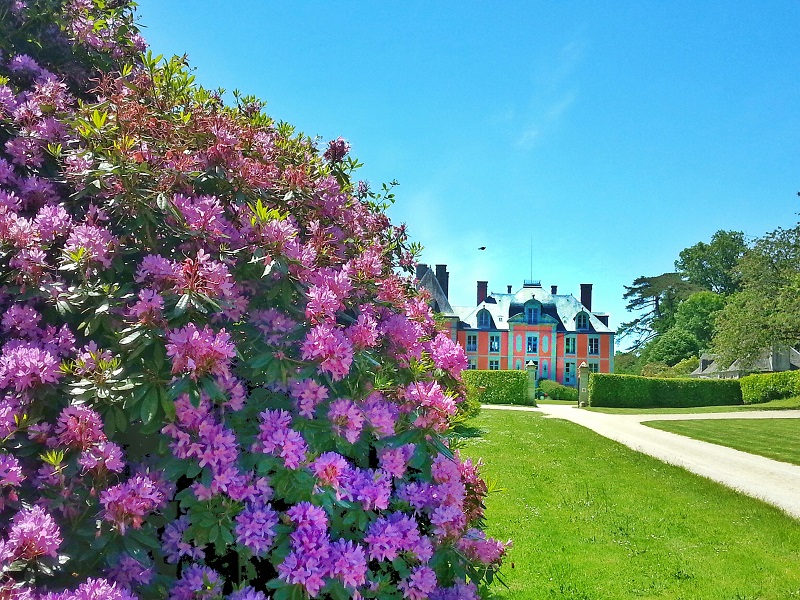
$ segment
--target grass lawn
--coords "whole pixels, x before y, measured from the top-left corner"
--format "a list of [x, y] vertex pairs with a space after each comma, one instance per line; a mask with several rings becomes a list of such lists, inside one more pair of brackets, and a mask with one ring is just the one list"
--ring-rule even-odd
[[587, 409], [592, 411], [612, 414], [682, 414], [701, 413], [732, 412], [758, 410], [775, 410], [800, 409], [800, 396], [791, 398], [781, 399], [759, 404], [736, 405], [730, 406], [717, 406], [682, 408], [648, 408], [646, 409], [591, 407]]
[[642, 423], [651, 427], [675, 433], [692, 438], [717, 444], [773, 459], [800, 465], [800, 419], [729, 419], [721, 420], [713, 419], [701, 420], [680, 421], [651, 421]]
[[479, 434], [465, 440], [462, 454], [485, 460], [484, 475], [503, 489], [487, 498], [488, 534], [504, 540], [513, 537], [514, 543], [502, 572], [509, 589], [494, 585], [496, 599], [515, 600], [541, 599], [600, 600], [652, 599], [717, 600], [800, 600], [800, 523], [769, 506], [687, 472], [631, 450], [571, 423], [529, 412], [485, 410], [471, 423]]

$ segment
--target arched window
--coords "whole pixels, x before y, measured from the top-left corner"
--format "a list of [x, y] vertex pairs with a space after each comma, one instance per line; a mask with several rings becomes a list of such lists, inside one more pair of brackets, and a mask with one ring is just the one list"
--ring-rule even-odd
[[588, 314], [584, 312], [581, 312], [576, 315], [576, 329], [581, 330], [588, 329], [588, 322], [589, 324]]
[[489, 328], [491, 324], [491, 319], [490, 314], [487, 310], [483, 310], [478, 313], [478, 327], [483, 329]]

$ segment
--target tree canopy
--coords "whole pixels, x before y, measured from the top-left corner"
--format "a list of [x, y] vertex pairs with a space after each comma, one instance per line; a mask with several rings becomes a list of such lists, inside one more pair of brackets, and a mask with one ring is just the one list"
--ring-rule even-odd
[[730, 362], [738, 358], [749, 360], [756, 358], [763, 350], [776, 344], [794, 346], [800, 345], [800, 224], [790, 229], [780, 228], [760, 238], [739, 263], [742, 290], [733, 295], [716, 319], [716, 334], [713, 340], [714, 348], [723, 361]]
[[629, 300], [625, 308], [630, 312], [643, 312], [640, 316], [620, 326], [617, 333], [622, 338], [628, 337], [632, 339], [634, 348], [639, 348], [660, 334], [664, 333], [674, 325], [677, 308], [681, 302], [693, 294], [703, 289], [699, 286], [684, 280], [679, 273], [665, 273], [660, 275], [651, 277], [645, 276], [638, 277], [631, 286], [625, 286], [624, 299]]
[[713, 234], [710, 243], [700, 242], [681, 251], [678, 258], [675, 262], [675, 267], [682, 278], [695, 285], [720, 294], [730, 294], [736, 292], [740, 287], [740, 277], [737, 267], [739, 261], [748, 249], [742, 232], [720, 230]]

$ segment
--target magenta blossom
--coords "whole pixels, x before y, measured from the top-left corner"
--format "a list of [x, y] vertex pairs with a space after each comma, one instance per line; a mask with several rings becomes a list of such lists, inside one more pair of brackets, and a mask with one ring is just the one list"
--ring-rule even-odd
[[193, 323], [189, 323], [185, 328], [171, 330], [167, 336], [167, 355], [172, 358], [172, 374], [188, 373], [193, 380], [208, 374], [226, 376], [230, 375], [230, 361], [235, 355], [235, 348], [228, 335], [224, 329], [216, 333], [206, 325], [200, 331]]
[[62, 540], [59, 529], [52, 517], [39, 505], [28, 509], [24, 509], [17, 513], [12, 520], [5, 551], [16, 559], [27, 560], [32, 560], [42, 556], [50, 556], [55, 557]]

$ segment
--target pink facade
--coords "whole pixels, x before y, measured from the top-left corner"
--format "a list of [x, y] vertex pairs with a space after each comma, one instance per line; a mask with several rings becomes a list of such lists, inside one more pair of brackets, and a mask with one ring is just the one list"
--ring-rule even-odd
[[[443, 265], [437, 265], [437, 280], [430, 276], [425, 281], [439, 295], [437, 305], [447, 304], [448, 312], [440, 311], [450, 324], [452, 337], [464, 348], [472, 369], [523, 369], [535, 367], [540, 378], [553, 380], [566, 385], [577, 386], [577, 368], [584, 361], [593, 372], [611, 373], [614, 368], [614, 331], [608, 327], [608, 315], [592, 311], [592, 284], [581, 284], [580, 301], [571, 294], [559, 294], [554, 286], [549, 292], [543, 289], [538, 281], [527, 281], [520, 290], [512, 293], [510, 285], [505, 293], [489, 292], [488, 282], [478, 282], [476, 304], [468, 307], [451, 307], [442, 296], [442, 289], [437, 285], [442, 274], [449, 278]], [[418, 276], [426, 274], [418, 268]]]

